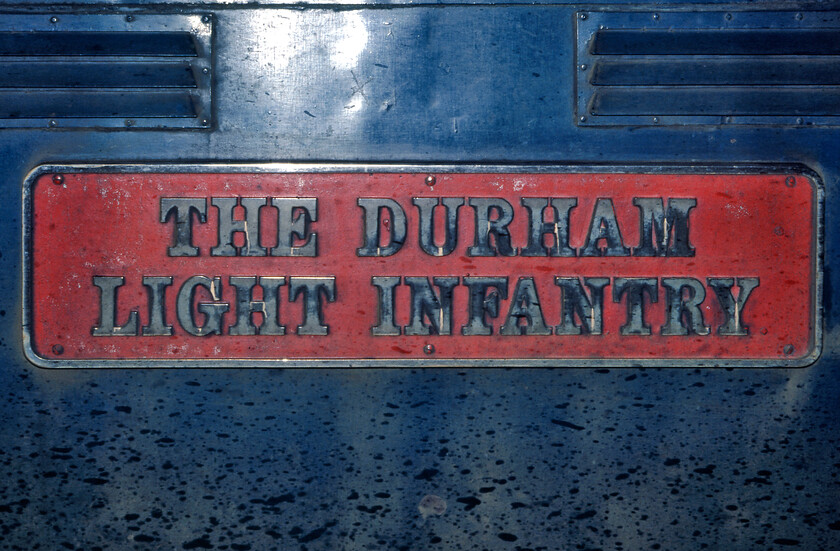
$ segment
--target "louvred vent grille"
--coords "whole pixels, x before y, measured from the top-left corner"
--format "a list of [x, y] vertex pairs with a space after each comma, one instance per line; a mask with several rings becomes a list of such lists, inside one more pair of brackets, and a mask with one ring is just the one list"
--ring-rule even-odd
[[827, 125], [840, 123], [840, 26], [837, 14], [810, 12], [804, 15], [794, 12], [634, 13], [580, 12], [578, 16], [577, 85], [577, 117], [580, 125], [670, 125], [701, 124], [802, 125]]
[[212, 18], [198, 15], [106, 15], [23, 16], [5, 16], [0, 24], [0, 127], [36, 127], [205, 128], [211, 125], [211, 48]]

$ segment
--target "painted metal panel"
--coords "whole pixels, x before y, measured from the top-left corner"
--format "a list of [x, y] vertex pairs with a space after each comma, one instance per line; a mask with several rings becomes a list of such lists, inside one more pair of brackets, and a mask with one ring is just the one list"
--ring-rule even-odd
[[[167, 4], [171, 14], [214, 15], [214, 124], [208, 131], [15, 129], [0, 130], [0, 322], [0, 473], [0, 547], [11, 549], [416, 549], [420, 548], [521, 549], [832, 549], [840, 526], [837, 402], [840, 397], [837, 223], [840, 137], [833, 127], [724, 125], [586, 127], [576, 124], [575, 16], [606, 5], [376, 5], [313, 6], [191, 2]], [[825, 184], [824, 348], [819, 360], [807, 368], [601, 368], [277, 370], [221, 369], [48, 370], [26, 360], [21, 335], [23, 181], [39, 164], [268, 163], [280, 162], [393, 164], [645, 165], [649, 168], [697, 165], [799, 164], [813, 170]], [[3, 10], [52, 17], [77, 9], [123, 15], [159, 14], [162, 5], [8, 0]], [[725, 2], [733, 14], [789, 8], [775, 3]], [[837, 17], [828, 5], [797, 6], [803, 22]], [[674, 2], [675, 11], [706, 10], [709, 3]]]

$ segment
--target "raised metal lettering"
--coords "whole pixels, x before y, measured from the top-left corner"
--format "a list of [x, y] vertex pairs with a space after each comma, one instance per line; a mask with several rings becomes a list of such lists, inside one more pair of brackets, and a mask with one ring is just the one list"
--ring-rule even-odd
[[[474, 209], [475, 229], [474, 245], [468, 248], [467, 254], [474, 257], [497, 256], [516, 256], [516, 249], [512, 247], [508, 225], [512, 222], [514, 215], [513, 209], [509, 202], [501, 198], [470, 198], [468, 204]], [[494, 238], [494, 246], [489, 243], [491, 234]]]
[[372, 284], [378, 288], [379, 301], [378, 302], [378, 324], [370, 329], [373, 336], [397, 336], [401, 334], [401, 328], [395, 324], [395, 296], [394, 289], [400, 285], [400, 277], [392, 276], [373, 276], [371, 279]]
[[334, 302], [336, 296], [335, 277], [289, 277], [289, 300], [294, 303], [299, 295], [303, 294], [303, 323], [297, 326], [296, 331], [298, 335], [329, 335], [329, 327], [323, 322], [322, 295], [330, 302]]
[[[464, 199], [451, 197], [438, 199], [432, 198], [420, 198], [414, 197], [412, 201], [419, 211], [419, 243], [422, 250], [429, 255], [440, 257], [450, 254], [457, 245], [458, 227], [458, 210], [464, 203]], [[434, 210], [438, 204], [443, 205], [445, 218], [444, 229], [444, 239], [442, 245], [437, 245], [435, 237]]]
[[613, 301], [617, 303], [626, 295], [627, 317], [627, 323], [620, 327], [620, 334], [624, 336], [631, 335], [639, 335], [646, 336], [651, 334], [651, 327], [646, 323], [644, 314], [645, 310], [644, 294], [648, 295], [651, 303], [656, 303], [658, 299], [658, 290], [656, 278], [615, 278], [613, 289]]
[[[271, 200], [272, 205], [278, 209], [278, 245], [271, 249], [271, 256], [280, 257], [312, 257], [317, 256], [317, 234], [309, 232], [310, 223], [318, 219], [317, 198], [275, 198]], [[294, 247], [295, 237], [306, 241], [301, 245]]]
[[706, 293], [703, 285], [699, 280], [692, 278], [662, 278], [661, 283], [666, 292], [665, 306], [666, 318], [666, 324], [661, 327], [661, 334], [669, 336], [695, 334], [700, 335], [708, 335], [711, 329], [704, 324], [703, 316], [700, 307], [705, 298]]
[[[726, 318], [726, 322], [718, 327], [717, 331], [719, 335], [745, 336], [749, 334], [749, 328], [741, 322], [745, 305], [753, 290], [759, 286], [759, 277], [746, 277], [744, 278], [708, 278], [707, 283], [714, 290], [721, 308]], [[739, 288], [737, 300], [733, 297], [731, 289], [736, 283]]]
[[[624, 245], [619, 226], [616, 217], [612, 199], [606, 198], [601, 198], [596, 201], [586, 241], [580, 255], [586, 257], [609, 256], [629, 256], [631, 250]], [[600, 248], [598, 244], [602, 238], [606, 241], [606, 248]]]
[[[527, 208], [529, 213], [529, 229], [528, 246], [520, 251], [521, 256], [532, 257], [572, 257], [576, 256], [576, 250], [569, 245], [569, 224], [570, 212], [577, 204], [577, 198], [521, 198], [521, 204]], [[551, 247], [545, 247], [543, 239], [547, 234], [553, 243]], [[551, 222], [545, 222], [544, 218], [546, 211], [550, 212]]]
[[[406, 238], [406, 220], [405, 213], [401, 206], [394, 200], [385, 198], [358, 198], [357, 203], [364, 211], [363, 219], [364, 233], [363, 239], [364, 245], [356, 251], [357, 256], [366, 257], [380, 257], [391, 256], [400, 250]], [[381, 245], [382, 238], [380, 230], [383, 224], [382, 211], [388, 212], [388, 243]]]
[[[578, 335], [582, 334], [601, 335], [603, 328], [603, 311], [604, 289], [609, 283], [609, 278], [583, 278], [584, 284], [590, 289], [589, 297], [580, 282], [580, 278], [555, 277], [555, 284], [562, 289], [561, 314], [561, 323], [555, 327], [555, 334], [560, 335]], [[579, 326], [575, 321], [575, 314], [582, 322]]]
[[169, 336], [173, 334], [173, 326], [166, 324], [165, 305], [165, 292], [167, 287], [171, 286], [173, 282], [173, 278], [169, 276], [143, 276], [143, 285], [148, 289], [149, 299], [149, 324], [142, 327], [142, 336]]
[[[278, 296], [279, 288], [285, 284], [285, 277], [259, 277], [259, 284], [263, 291], [263, 301], [253, 301], [254, 290], [257, 285], [257, 278], [248, 276], [232, 276], [229, 280], [230, 284], [236, 288], [236, 323], [229, 328], [229, 335], [274, 335], [279, 336], [285, 334], [285, 326], [278, 325]], [[258, 328], [253, 322], [253, 313], [262, 313], [262, 321]]]
[[[462, 335], [468, 336], [479, 335], [492, 335], [492, 326], [485, 321], [488, 316], [492, 318], [498, 317], [499, 313], [500, 298], [506, 300], [508, 292], [508, 279], [504, 277], [464, 277], [462, 282], [469, 287], [469, 299], [468, 308], [469, 316], [468, 323], [461, 328]], [[487, 293], [491, 289], [495, 289], [494, 291]]]
[[121, 326], [117, 325], [117, 288], [125, 284], [125, 278], [121, 276], [93, 276], [93, 284], [100, 289], [100, 314], [98, 324], [92, 328], [92, 336], [136, 336], [138, 331], [138, 313], [135, 309], [130, 312], [127, 322]]
[[205, 336], [222, 333], [222, 321], [224, 313], [229, 310], [229, 304], [220, 302], [198, 302], [197, 311], [205, 315], [204, 325], [198, 326], [193, 314], [193, 304], [198, 287], [205, 287], [214, 301], [220, 301], [222, 293], [221, 277], [210, 278], [205, 276], [192, 276], [183, 283], [177, 295], [176, 306], [177, 317], [180, 325], [189, 334], [197, 336]]
[[640, 237], [639, 246], [633, 250], [633, 255], [642, 257], [661, 256], [684, 257], [694, 257], [695, 251], [690, 245], [689, 234], [689, 211], [697, 205], [697, 200], [693, 198], [668, 199], [667, 214], [663, 208], [663, 198], [633, 198], [633, 204], [639, 208], [640, 218], [639, 227]]
[[[211, 256], [238, 256], [257, 257], [266, 256], [267, 250], [260, 245], [259, 209], [267, 203], [266, 198], [220, 198], [216, 197], [211, 199], [211, 204], [219, 210], [218, 231], [218, 245], [211, 249]], [[234, 233], [243, 233], [245, 237], [245, 247], [237, 247], [233, 245]], [[244, 221], [234, 218], [234, 210], [237, 204], [241, 205], [245, 212]]]
[[200, 223], [206, 223], [206, 198], [182, 198], [160, 197], [160, 223], [166, 223], [169, 218], [174, 217], [175, 223], [173, 238], [175, 244], [167, 249], [168, 255], [172, 257], [193, 256], [199, 256], [199, 248], [192, 246], [192, 213], [197, 214]]
[[[500, 335], [550, 335], [552, 330], [546, 326], [533, 277], [521, 277], [518, 281], [513, 294], [506, 319], [500, 330]], [[523, 320], [525, 324], [521, 324]]]
[[[439, 294], [434, 293], [427, 277], [406, 277], [405, 282], [411, 289], [411, 304], [410, 317], [411, 323], [405, 327], [405, 335], [428, 335], [432, 334], [451, 335], [452, 301], [453, 288], [458, 284], [459, 277], [437, 277], [433, 278], [434, 283], [440, 290]], [[430, 323], [426, 323], [424, 319], [428, 319]]]

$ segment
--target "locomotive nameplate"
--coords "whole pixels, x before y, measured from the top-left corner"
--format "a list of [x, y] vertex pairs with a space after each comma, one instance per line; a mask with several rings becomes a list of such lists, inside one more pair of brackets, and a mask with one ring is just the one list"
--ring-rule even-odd
[[43, 166], [33, 171], [24, 186], [24, 344], [30, 361], [44, 367], [598, 366], [804, 366], [816, 360], [820, 349], [820, 284], [821, 187], [815, 176], [796, 169], [745, 168], [740, 170], [651, 168], [325, 166]]

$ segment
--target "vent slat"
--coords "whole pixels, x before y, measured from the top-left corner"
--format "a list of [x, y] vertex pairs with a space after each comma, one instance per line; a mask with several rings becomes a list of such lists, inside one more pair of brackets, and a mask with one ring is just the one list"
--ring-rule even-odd
[[150, 56], [173, 57], [194, 57], [198, 55], [195, 43], [190, 33], [184, 32], [0, 32], [0, 56]]
[[784, 115], [809, 116], [835, 115], [840, 113], [840, 89], [826, 90], [794, 89], [775, 89], [771, 90], [739, 89], [676, 88], [666, 89], [603, 88], [596, 91], [591, 104], [591, 113], [597, 115], [698, 116], [704, 115], [727, 116], [742, 116], [761, 115], [780, 116]]
[[195, 88], [197, 84], [190, 65], [186, 63], [126, 63], [48, 62], [0, 62], [0, 88]]
[[42, 91], [37, 93], [4, 90], [0, 92], [0, 118], [15, 119], [48, 118], [52, 119], [69, 118], [112, 118], [195, 117], [195, 111], [191, 95], [187, 92], [151, 92], [140, 94], [121, 92]]
[[711, 60], [706, 59], [693, 61], [647, 60], [598, 61], [593, 69], [591, 83], [597, 86], [656, 86], [681, 85], [690, 86], [711, 85], [724, 86], [813, 85], [840, 85], [840, 59], [817, 60], [813, 59], [779, 59], [773, 60], [737, 59]]
[[840, 55], [840, 30], [747, 29], [727, 30], [704, 29], [698, 30], [601, 30], [596, 33], [592, 43], [591, 52], [595, 55], [756, 55]]

